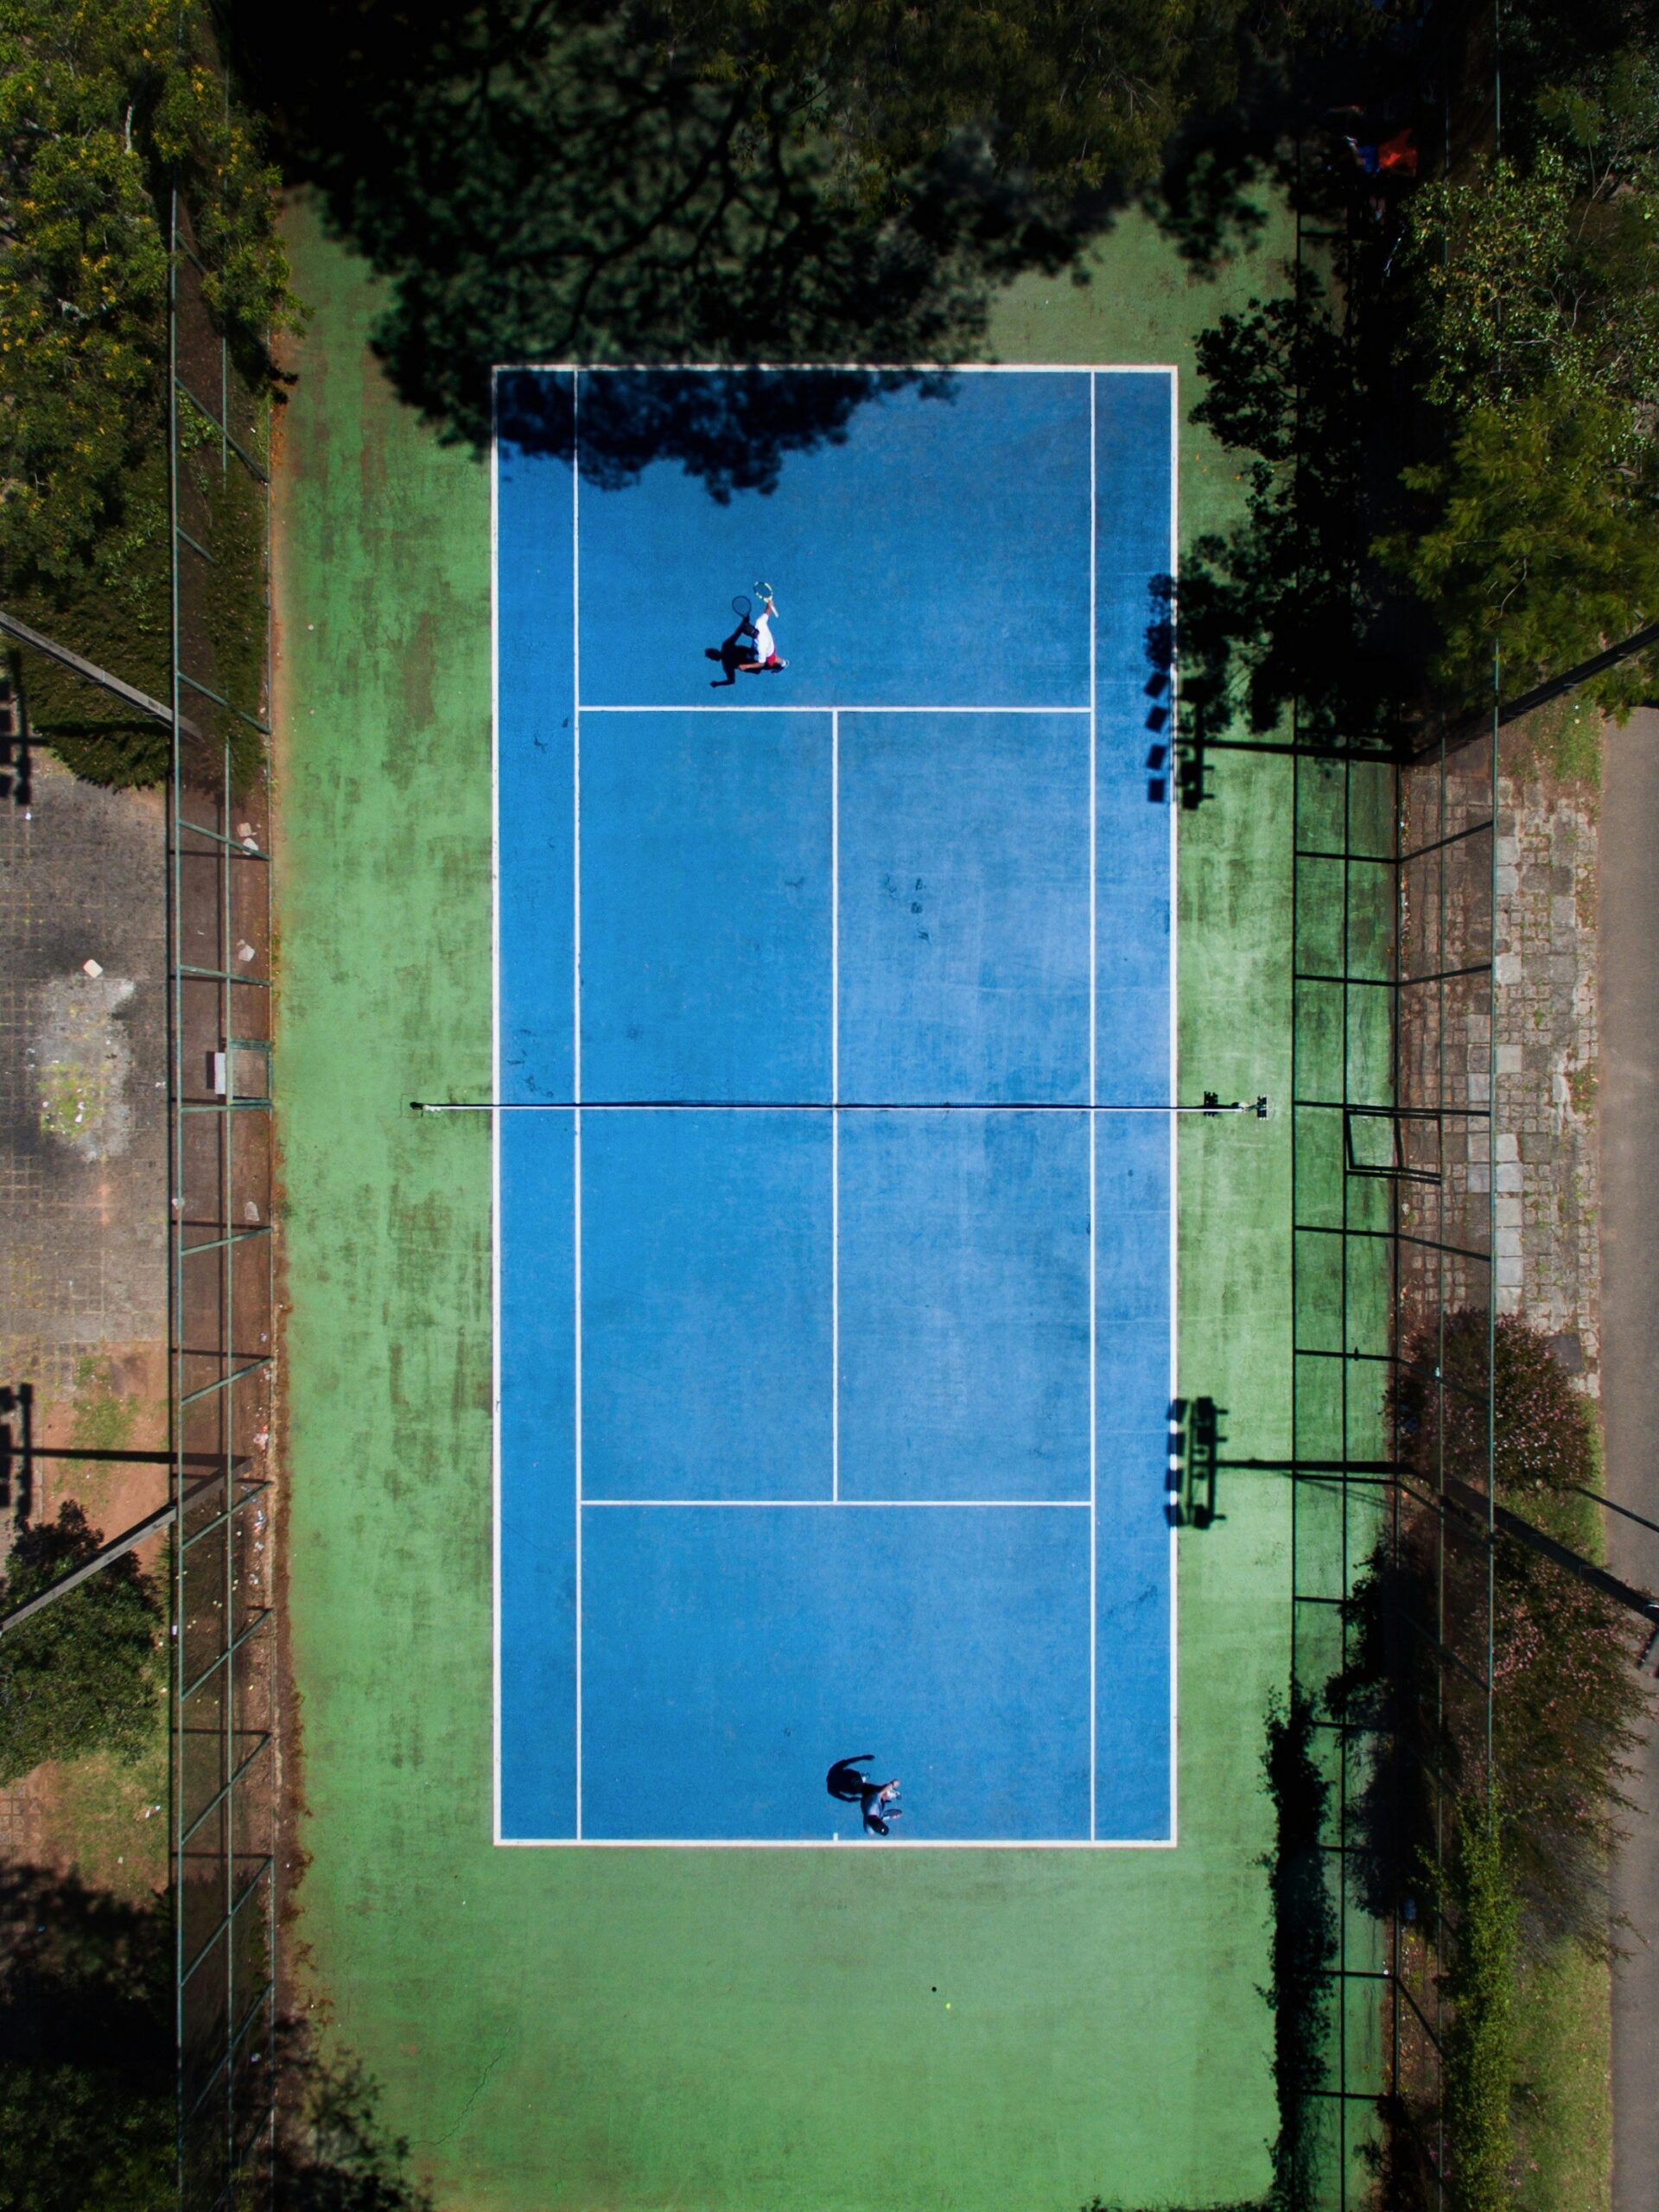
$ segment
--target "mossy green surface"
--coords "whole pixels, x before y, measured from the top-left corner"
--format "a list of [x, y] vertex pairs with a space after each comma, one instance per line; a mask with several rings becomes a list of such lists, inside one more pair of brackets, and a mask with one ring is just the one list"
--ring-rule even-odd
[[[278, 457], [280, 1079], [287, 1221], [290, 1607], [307, 1800], [296, 1954], [340, 2041], [366, 2062], [443, 2208], [852, 2212], [1071, 2212], [1090, 2198], [1202, 2205], [1260, 2193], [1273, 2129], [1262, 1741], [1268, 1694], [1287, 1680], [1288, 1486], [1264, 1476], [1236, 1478], [1215, 1528], [1183, 1536], [1179, 1568], [1179, 1846], [1173, 1850], [895, 1853], [498, 1850], [491, 1841], [490, 1176], [485, 1118], [413, 1116], [410, 1098], [486, 1095], [491, 1059], [489, 498], [486, 470], [399, 407], [365, 346], [375, 296], [362, 270], [302, 207], [290, 222], [297, 288], [315, 308]], [[1228, 763], [1211, 804], [1180, 822], [1179, 1019], [1184, 1090], [1286, 1097], [1290, 1064], [1290, 777], [1285, 762]], [[1289, 1446], [1289, 1128], [1286, 1117], [1183, 1123], [1179, 1135], [1181, 1388], [1223, 1402], [1233, 1452], [1268, 1456]], [[1177, 363], [1190, 384], [1192, 336], [1227, 303], [1279, 280], [1268, 252], [1215, 285], [1192, 279], [1166, 240], [1137, 218], [1103, 243], [1088, 287], [1028, 283], [1002, 303], [994, 335], [1001, 359]], [[1216, 522], [1236, 492], [1234, 464], [1190, 429], [1181, 438], [1183, 531]]]

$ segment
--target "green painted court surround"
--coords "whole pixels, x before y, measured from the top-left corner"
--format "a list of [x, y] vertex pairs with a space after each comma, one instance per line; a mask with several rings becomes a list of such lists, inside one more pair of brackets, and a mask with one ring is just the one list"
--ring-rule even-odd
[[[302, 209], [291, 225], [298, 290], [314, 307], [278, 465], [280, 1038], [276, 1065], [286, 1193], [290, 1603], [308, 1863], [289, 1936], [290, 1972], [372, 2075], [442, 2208], [812, 2212], [1071, 2212], [1090, 2198], [1202, 2205], [1260, 2191], [1273, 2127], [1261, 1751], [1266, 1700], [1287, 1678], [1288, 1486], [1259, 1475], [1233, 1481], [1216, 1528], [1181, 1537], [1179, 1568], [1179, 1847], [1173, 1853], [530, 1853], [491, 1847], [490, 1139], [486, 1117], [410, 1116], [410, 1097], [486, 1096], [490, 1068], [489, 496], [485, 466], [438, 440], [395, 400], [365, 343], [376, 295], [358, 265]], [[1215, 803], [1180, 823], [1179, 1020], [1183, 1092], [1285, 1096], [1289, 1075], [1289, 771], [1267, 760], [1224, 766]], [[1290, 1326], [1287, 1119], [1185, 1122], [1179, 1142], [1181, 1388], [1220, 1400], [1236, 1451], [1263, 1456], [1287, 1448]], [[1022, 284], [1001, 306], [993, 350], [1006, 360], [1177, 360], [1191, 405], [1194, 333], [1278, 273], [1267, 256], [1206, 285], [1138, 218], [1103, 243], [1089, 286]], [[1232, 463], [1188, 426], [1181, 437], [1182, 534], [1222, 519], [1237, 493]]]

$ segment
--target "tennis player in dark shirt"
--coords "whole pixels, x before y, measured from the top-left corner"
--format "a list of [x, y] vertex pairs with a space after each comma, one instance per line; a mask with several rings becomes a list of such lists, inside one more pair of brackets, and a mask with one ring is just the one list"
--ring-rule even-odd
[[874, 1755], [865, 1754], [836, 1760], [825, 1777], [828, 1793], [840, 1802], [860, 1803], [865, 1831], [885, 1838], [890, 1832], [890, 1822], [903, 1815], [897, 1802], [901, 1786], [896, 1778], [879, 1784], [857, 1770], [870, 1763]]

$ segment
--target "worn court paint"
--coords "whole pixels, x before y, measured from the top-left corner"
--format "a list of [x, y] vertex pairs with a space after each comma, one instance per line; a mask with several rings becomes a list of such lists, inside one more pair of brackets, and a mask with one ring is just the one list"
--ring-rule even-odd
[[[658, 461], [625, 486], [584, 465], [581, 499], [580, 654], [583, 706], [707, 702], [709, 671], [701, 651], [731, 628], [730, 598], [770, 581], [780, 594], [779, 648], [791, 666], [782, 677], [744, 680], [741, 690], [784, 703], [1087, 706], [1089, 702], [1090, 397], [1086, 377], [1012, 377], [962, 372], [874, 393], [814, 448], [787, 456], [774, 489], [715, 502], [700, 480]], [[582, 377], [584, 396], [599, 381], [613, 412], [629, 391], [648, 422], [653, 377]], [[828, 386], [824, 414], [838, 414], [848, 372], [786, 372], [791, 386]], [[576, 446], [588, 450], [578, 396]]]
[[[481, 1123], [406, 1118], [409, 1096], [477, 1094], [489, 1076], [488, 899], [478, 858], [488, 842], [487, 502], [482, 471], [399, 412], [364, 344], [372, 296], [359, 272], [302, 213], [293, 226], [301, 290], [315, 306], [279, 481], [283, 634], [282, 1109], [287, 1151], [294, 1636], [302, 1697], [309, 1868], [299, 1894], [304, 1974], [449, 2208], [810, 2208], [813, 2212], [1148, 2202], [1223, 2202], [1261, 2189], [1272, 2120], [1260, 1753], [1264, 1701], [1285, 1675], [1287, 1506], [1276, 1484], [1230, 1485], [1222, 1524], [1181, 1546], [1182, 1843], [1166, 1854], [530, 1853], [489, 1847], [489, 1149]], [[1224, 779], [1223, 800], [1182, 824], [1181, 1025], [1186, 1080], [1233, 1095], [1284, 1091], [1287, 1057], [1288, 776], [1265, 762]], [[1241, 1450], [1284, 1450], [1288, 1334], [1285, 1124], [1185, 1123], [1180, 1137], [1183, 1387], [1220, 1397]], [[1200, 284], [1150, 227], [1128, 220], [1101, 250], [1090, 287], [1022, 285], [1002, 307], [995, 335], [1009, 355], [1190, 362], [1190, 334], [1274, 275], [1265, 254], [1222, 286]], [[1190, 429], [1182, 435], [1184, 526], [1204, 527], [1233, 493], [1233, 464]]]
[[[831, 1071], [832, 730], [830, 715], [774, 715], [737, 711], [731, 715], [592, 715], [584, 719], [581, 762], [582, 1092], [588, 1099], [797, 1103], [829, 1099]], [[547, 955], [538, 931], [542, 899], [524, 880], [521, 861], [545, 836], [543, 813], [502, 814], [503, 1024], [512, 1030], [521, 975], [539, 995]], [[564, 819], [575, 818], [573, 755], [566, 753], [563, 786], [549, 802]], [[547, 1094], [554, 1076], [527, 1067], [524, 1096]], [[574, 995], [568, 962], [559, 997], [568, 1037]], [[555, 895], [569, 908], [573, 879], [568, 874]], [[569, 1055], [563, 1036], [555, 1043], [554, 1066]]]
[[[855, 1102], [1087, 1103], [1089, 1098], [1090, 728], [1085, 716], [844, 714], [839, 718], [838, 1096]], [[1111, 936], [1135, 927], [1137, 917], [1119, 910], [1106, 918]]]

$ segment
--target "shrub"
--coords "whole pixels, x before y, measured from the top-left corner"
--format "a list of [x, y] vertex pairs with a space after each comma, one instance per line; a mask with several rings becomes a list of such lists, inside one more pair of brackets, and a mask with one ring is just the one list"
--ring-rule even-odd
[[1458, 2212], [1498, 2212], [1510, 2202], [1510, 2109], [1514, 2069], [1512, 2005], [1517, 1944], [1518, 1907], [1504, 1867], [1502, 1826], [1493, 1808], [1484, 1808], [1465, 1818], [1456, 1836], [1449, 1869], [1447, 1901], [1456, 1929], [1455, 1956], [1443, 1983], [1454, 2013], [1445, 2043], [1444, 2101], [1450, 2174]]
[[1350, 1850], [1345, 1869], [1363, 1909], [1380, 1918], [1399, 1914], [1424, 1891], [1424, 1871], [1435, 1854], [1434, 1774], [1454, 1784], [1461, 1769], [1456, 1735], [1444, 1726], [1437, 1692], [1436, 1584], [1425, 1527], [1408, 1524], [1396, 1548], [1381, 1547], [1363, 1567], [1344, 1606], [1347, 1662], [1325, 1686], [1327, 1711], [1368, 1745], [1369, 1755], [1350, 1809]]
[[[1492, 1550], [1493, 1753], [1507, 1858], [1530, 1938], [1538, 1943], [1567, 1935], [1592, 1952], [1607, 1948], [1602, 1871], [1626, 1802], [1621, 1789], [1647, 1703], [1635, 1662], [1643, 1632], [1637, 1618], [1555, 1562], [1500, 1531]], [[1582, 1554], [1593, 1554], [1600, 1542], [1594, 1503], [1579, 1493], [1594, 1487], [1599, 1469], [1594, 1414], [1552, 1357], [1547, 1338], [1516, 1316], [1503, 1316], [1493, 1332], [1491, 1473], [1496, 1497], [1529, 1523]], [[1449, 1316], [1441, 1337], [1409, 1344], [1394, 1406], [1400, 1453], [1432, 1486], [1442, 1470], [1484, 1492], [1486, 1486], [1485, 1314], [1467, 1311]], [[1390, 1574], [1393, 1594], [1433, 1627], [1438, 1602], [1425, 1526], [1409, 1529]], [[1441, 1738], [1426, 1746], [1452, 1772], [1484, 1764], [1484, 1746]], [[1435, 1389], [1437, 1364], [1447, 1387]]]
[[1318, 2202], [1318, 2135], [1314, 2095], [1325, 2080], [1325, 2047], [1331, 2001], [1331, 1967], [1336, 1947], [1336, 1916], [1328, 1887], [1321, 1837], [1330, 1786], [1313, 1757], [1313, 1713], [1307, 1698], [1294, 1689], [1287, 1710], [1270, 1710], [1264, 1765], [1275, 1814], [1274, 1845], [1268, 1863], [1273, 1914], [1272, 1978], [1267, 1998], [1274, 2015], [1274, 2070], [1280, 2126], [1272, 2148], [1274, 2177], [1269, 2202], [1274, 2212], [1300, 2212]]
[[137, 2093], [125, 2087], [107, 2068], [67, 2066], [0, 2068], [0, 2138], [9, 2148], [0, 2171], [0, 2212], [169, 2212], [176, 2203], [174, 2099], [168, 2094]]
[[162, 215], [170, 178], [178, 175], [207, 268], [202, 288], [209, 309], [256, 382], [270, 378], [264, 331], [293, 318], [283, 251], [275, 227], [276, 182], [244, 120], [228, 108], [213, 67], [207, 10], [167, 0], [10, 0], [0, 48], [0, 104], [10, 126], [0, 137], [0, 196], [8, 214], [0, 303], [0, 344], [8, 359], [10, 403], [0, 415], [0, 470], [8, 489], [0, 514], [0, 553], [11, 584], [71, 590], [102, 540], [123, 524], [123, 485], [136, 460], [153, 448], [165, 416], [168, 245]]
[[[141, 1755], [153, 1736], [160, 1702], [158, 1648], [162, 1608], [153, 1582], [129, 1554], [0, 1638], [0, 1784], [13, 1781], [42, 1762], [105, 1751], [130, 1760]], [[55, 1520], [22, 1531], [6, 1561], [4, 1601], [9, 1609], [22, 1603], [97, 1551], [103, 1540], [77, 1504], [66, 1501]]]
[[0, 2212], [167, 2212], [177, 2201], [174, 2169], [176, 2050], [173, 2035], [173, 1929], [166, 1904], [150, 1897], [137, 1904], [84, 1885], [77, 1877], [12, 1863], [0, 1875]]
[[[1273, 1922], [1270, 1986], [1264, 1993], [1274, 2017], [1274, 2075], [1279, 2124], [1271, 2148], [1273, 2178], [1266, 2197], [1197, 2209], [1190, 2212], [1309, 2212], [1320, 2202], [1319, 2134], [1314, 2096], [1324, 2086], [1337, 1932], [1335, 1911], [1327, 1881], [1322, 1834], [1331, 1788], [1314, 1756], [1314, 1710], [1305, 1694], [1294, 1689], [1287, 1707], [1274, 1703], [1268, 1711], [1263, 1764], [1275, 1817], [1274, 1847], [1266, 1859]], [[1096, 2198], [1081, 2212], [1129, 2212], [1129, 2208]]]

